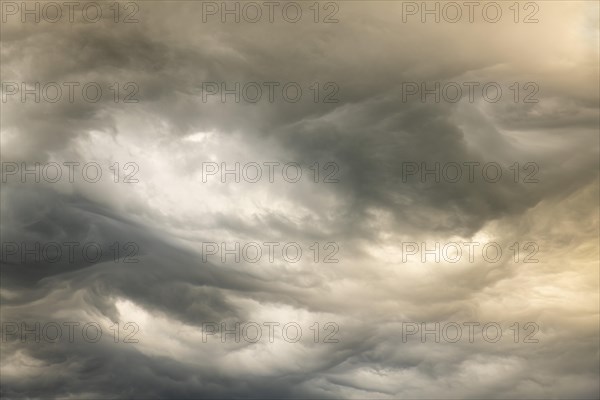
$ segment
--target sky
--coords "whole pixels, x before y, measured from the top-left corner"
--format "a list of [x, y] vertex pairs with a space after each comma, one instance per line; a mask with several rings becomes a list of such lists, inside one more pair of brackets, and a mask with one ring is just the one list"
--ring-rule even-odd
[[599, 254], [599, 176], [600, 156], [599, 7], [596, 1], [475, 2], [347, 1], [141, 1], [1, 2], [0, 40], [1, 70], [0, 156], [1, 160], [0, 394], [7, 399], [296, 398], [309, 399], [592, 399], [600, 397]]

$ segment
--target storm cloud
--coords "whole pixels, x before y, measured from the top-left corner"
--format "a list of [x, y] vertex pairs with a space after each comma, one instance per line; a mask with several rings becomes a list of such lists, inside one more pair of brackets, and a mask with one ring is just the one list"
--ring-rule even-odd
[[[386, 1], [280, 2], [270, 11], [264, 2], [156, 1], [78, 2], [70, 21], [67, 6], [56, 23], [47, 2], [27, 2], [41, 20], [21, 9], [26, 3], [2, 1], [1, 50], [1, 243], [2, 396], [8, 398], [355, 398], [400, 399], [467, 398], [599, 398], [599, 123], [599, 11], [597, 2], [538, 1], [518, 3], [518, 16], [510, 2], [479, 2], [470, 22], [465, 6], [459, 22], [443, 2]], [[502, 11], [497, 21], [491, 3]], [[423, 13], [425, 5], [440, 15]]]

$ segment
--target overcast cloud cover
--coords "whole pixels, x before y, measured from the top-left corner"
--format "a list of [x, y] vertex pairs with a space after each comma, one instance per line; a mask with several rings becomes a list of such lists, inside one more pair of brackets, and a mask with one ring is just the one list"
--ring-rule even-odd
[[[500, 2], [504, 15], [498, 23], [487, 22], [477, 7], [473, 22], [425, 21], [406, 13], [408, 5], [398, 1], [354, 1], [320, 2], [319, 23], [314, 23], [314, 2], [299, 2], [304, 14], [296, 24], [282, 18], [280, 1], [271, 24], [265, 14], [257, 24], [203, 13], [203, 1], [122, 1], [118, 23], [109, 7], [113, 2], [102, 3], [103, 17], [93, 24], [81, 17], [82, 1], [75, 10], [74, 22], [23, 21], [4, 0], [1, 30], [1, 156], [3, 167], [1, 198], [1, 394], [3, 398], [301, 398], [416, 399], [453, 398], [599, 398], [599, 387], [599, 10], [597, 1], [555, 1], [519, 2], [519, 22], [515, 24], [509, 2]], [[202, 179], [207, 163], [301, 163], [303, 175], [298, 183], [287, 182], [276, 167], [274, 182], [221, 182], [219, 174]], [[299, 263], [263, 256], [257, 264], [203, 253], [202, 242], [229, 243], [297, 242], [304, 252]], [[473, 182], [421, 180], [419, 173], [402, 178], [409, 163], [496, 163], [502, 167], [502, 180], [488, 183], [476, 168]], [[406, 83], [497, 82], [504, 91], [498, 103], [483, 99], [480, 86], [471, 102], [467, 90], [456, 103], [413, 94], [404, 99]], [[54, 183], [8, 173], [12, 165], [97, 161], [104, 173], [97, 183], [86, 182], [80, 175]], [[303, 335], [297, 343], [286, 342], [279, 327], [271, 344], [266, 326], [258, 343], [217, 334], [203, 337], [203, 324], [251, 322], [298, 323]], [[256, 103], [209, 95], [203, 100], [203, 83], [281, 82], [271, 103], [266, 96]], [[92, 263], [76, 249], [73, 260], [24, 257], [9, 244], [32, 247], [53, 242], [99, 243], [103, 258]], [[472, 263], [465, 253], [457, 263], [416, 255], [403, 260], [403, 242], [427, 243], [480, 243]], [[33, 95], [10, 94], [13, 84], [79, 82], [74, 101], [37, 101]], [[463, 325], [463, 337], [454, 343], [418, 333], [403, 338], [408, 323]], [[54, 342], [21, 333], [21, 322], [62, 325], [63, 338]], [[70, 343], [67, 322], [96, 322], [104, 329], [98, 343], [82, 340], [80, 325]], [[295, 81], [304, 89], [301, 100], [293, 103], [281, 98], [281, 86]], [[97, 81], [104, 95], [95, 103], [81, 99], [81, 85]], [[482, 337], [481, 327], [491, 321], [502, 326], [502, 338], [493, 344]], [[495, 242], [504, 250], [500, 261], [490, 262], [481, 256], [482, 244]], [[124, 183], [125, 163], [135, 163], [137, 183]], [[136, 103], [123, 103], [129, 81], [137, 85]], [[323, 263], [330, 241], [339, 247], [335, 263]], [[124, 342], [126, 322], [136, 323], [135, 343]], [[536, 163], [535, 182], [524, 182], [527, 162]], [[129, 241], [135, 243], [135, 263], [123, 263]], [[537, 246], [534, 262], [523, 262], [529, 241]], [[324, 328], [329, 321], [337, 326], [336, 343], [323, 343], [333, 328]], [[465, 322], [479, 322], [471, 344]], [[321, 262], [314, 262], [310, 245], [319, 242]], [[115, 102], [109, 84], [120, 83], [120, 102]], [[317, 161], [321, 173], [317, 184], [309, 167]], [[520, 99], [515, 103], [510, 85], [520, 85]], [[110, 326], [119, 322], [120, 336], [116, 344]], [[116, 263], [110, 246], [117, 241], [121, 250]], [[335, 87], [337, 103], [322, 101]], [[535, 9], [538, 23], [521, 22]], [[108, 167], [119, 162], [119, 183]], [[320, 83], [319, 102], [314, 101], [313, 83]], [[138, 23], [121, 22], [133, 10]], [[535, 102], [522, 101], [536, 87]], [[513, 180], [515, 162], [519, 163], [519, 183]], [[318, 344], [310, 326], [319, 322]], [[533, 344], [523, 339], [536, 327]], [[336, 182], [322, 182], [333, 169]], [[517, 343], [510, 327], [519, 322]], [[333, 11], [337, 23], [322, 22]], [[510, 245], [520, 246], [518, 262]]]

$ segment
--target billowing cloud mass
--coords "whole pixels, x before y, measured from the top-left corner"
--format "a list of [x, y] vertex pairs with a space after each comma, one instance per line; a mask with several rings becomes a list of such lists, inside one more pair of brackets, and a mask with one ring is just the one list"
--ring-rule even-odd
[[594, 1], [474, 2], [473, 8], [459, 2], [345, 1], [216, 2], [159, 0], [130, 2], [2, 2], [1, 41], [1, 323], [1, 395], [7, 399], [36, 398], [308, 398], [413, 399], [462, 398], [599, 398], [599, 7]]

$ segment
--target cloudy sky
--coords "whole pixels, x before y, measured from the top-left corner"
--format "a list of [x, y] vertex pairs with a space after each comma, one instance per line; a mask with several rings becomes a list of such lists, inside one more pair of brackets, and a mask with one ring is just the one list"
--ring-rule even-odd
[[1, 395], [7, 399], [40, 398], [95, 399], [136, 398], [305, 398], [326, 399], [599, 398], [599, 10], [597, 1], [472, 2], [331, 1], [215, 2], [158, 0], [129, 2], [1, 2], [1, 243]]

